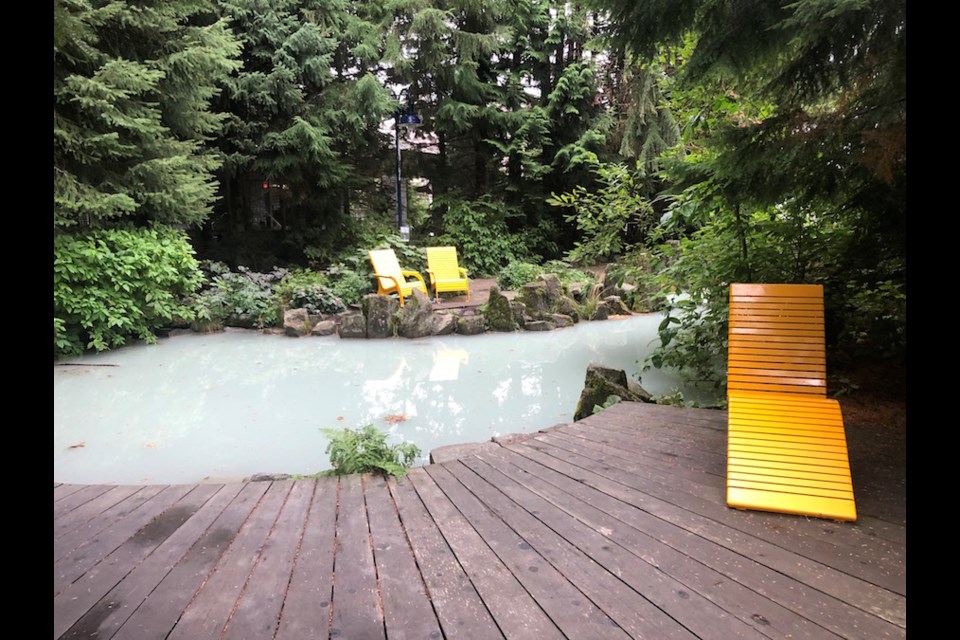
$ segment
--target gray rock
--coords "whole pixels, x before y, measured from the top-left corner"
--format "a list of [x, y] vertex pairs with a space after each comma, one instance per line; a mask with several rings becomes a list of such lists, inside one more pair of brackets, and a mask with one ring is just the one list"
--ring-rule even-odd
[[412, 339], [430, 336], [433, 332], [433, 304], [421, 290], [414, 289], [411, 296], [405, 298], [405, 305], [400, 309], [399, 318], [398, 335]]
[[632, 313], [628, 307], [624, 304], [620, 296], [612, 295], [614, 296], [607, 296], [602, 300], [608, 309], [610, 315], [632, 315]]
[[453, 333], [456, 331], [458, 324], [458, 316], [447, 313], [436, 313], [434, 316], [434, 320], [433, 335], [448, 335]]
[[535, 319], [540, 319], [551, 312], [549, 296], [546, 283], [542, 281], [538, 281], [525, 284], [522, 286], [518, 295], [518, 300], [525, 304], [527, 315]]
[[332, 335], [337, 332], [337, 323], [333, 320], [322, 320], [316, 324], [311, 332], [312, 335], [317, 336], [327, 336]]
[[343, 339], [366, 339], [366, 321], [364, 315], [361, 313], [352, 312], [341, 315], [338, 329], [339, 337]]
[[548, 298], [552, 300], [559, 299], [563, 294], [563, 287], [558, 276], [554, 274], [540, 274], [537, 279], [545, 284]]
[[580, 318], [579, 311], [579, 307], [575, 300], [567, 296], [563, 296], [559, 300], [555, 308], [556, 313], [562, 314], [570, 317], [574, 323], [579, 322]]
[[368, 339], [381, 339], [395, 337], [395, 314], [399, 308], [399, 301], [391, 296], [374, 294], [368, 294], [363, 297], [361, 304], [366, 323], [366, 334]]
[[526, 319], [526, 305], [519, 301], [515, 300], [510, 302], [510, 306], [513, 316], [513, 318], [519, 328], [523, 329]]
[[568, 289], [569, 295], [578, 301], [582, 302], [585, 296], [586, 292], [586, 288], [585, 283], [579, 282], [574, 282], [569, 285]]
[[252, 482], [281, 481], [288, 480], [291, 478], [290, 474], [280, 473], [257, 473], [250, 476], [249, 481]]
[[524, 323], [524, 330], [529, 331], [550, 331], [556, 328], [554, 322], [546, 320], [532, 320]]
[[497, 286], [493, 285], [490, 289], [488, 303], [487, 301], [484, 315], [487, 328], [492, 331], [507, 332], [515, 331], [518, 328], [510, 301], [502, 294]]
[[564, 328], [573, 326], [574, 322], [573, 317], [563, 314], [558, 313], [550, 315], [550, 321], [558, 328]]
[[605, 302], [600, 301], [602, 302], [598, 302], [596, 309], [591, 319], [591, 320], [595, 321], [600, 320], [607, 320], [609, 316], [609, 310]]
[[308, 314], [306, 310], [302, 309], [289, 309], [284, 312], [284, 320], [283, 325], [286, 336], [301, 337], [308, 334], [313, 328], [310, 324]]
[[477, 315], [460, 317], [457, 322], [457, 333], [463, 335], [478, 335], [484, 333], [485, 327], [485, 320], [483, 315]]
[[224, 326], [251, 329], [257, 328], [258, 324], [256, 317], [250, 314], [230, 314], [223, 322]]
[[616, 396], [622, 401], [647, 402], [653, 402], [652, 396], [636, 384], [637, 391], [632, 390], [626, 376], [625, 371], [592, 363], [587, 367], [584, 386], [575, 411], [574, 420], [580, 420], [593, 414], [594, 406], [603, 406], [609, 397]]

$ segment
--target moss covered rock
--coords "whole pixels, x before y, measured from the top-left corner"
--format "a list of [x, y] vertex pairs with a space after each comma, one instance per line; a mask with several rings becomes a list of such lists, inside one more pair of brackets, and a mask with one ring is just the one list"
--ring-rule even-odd
[[618, 397], [620, 401], [653, 402], [652, 396], [633, 382], [635, 390], [631, 388], [624, 370], [615, 369], [592, 363], [587, 367], [584, 386], [573, 417], [575, 421], [580, 420], [593, 414], [595, 407], [604, 405], [611, 396]]
[[492, 331], [508, 332], [515, 331], [518, 327], [514, 317], [510, 302], [500, 291], [498, 287], [495, 285], [491, 287], [489, 294], [489, 299], [485, 306], [484, 316], [487, 328]]

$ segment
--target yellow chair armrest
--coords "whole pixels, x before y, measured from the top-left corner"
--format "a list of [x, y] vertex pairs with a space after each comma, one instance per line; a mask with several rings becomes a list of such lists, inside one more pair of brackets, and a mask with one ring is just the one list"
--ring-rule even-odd
[[418, 272], [414, 271], [402, 270], [401, 272], [404, 277], [415, 277], [421, 284], [425, 286], [424, 281], [422, 277]]
[[467, 272], [465, 268], [460, 268], [458, 269], [460, 273], [460, 274], [463, 279], [468, 279], [467, 276]]

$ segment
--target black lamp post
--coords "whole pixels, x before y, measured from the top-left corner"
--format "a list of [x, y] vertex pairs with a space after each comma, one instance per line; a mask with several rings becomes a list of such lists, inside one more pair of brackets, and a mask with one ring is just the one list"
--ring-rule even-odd
[[396, 179], [397, 183], [396, 190], [397, 216], [398, 230], [402, 230], [403, 224], [401, 193], [401, 159], [400, 136], [400, 128], [403, 127], [409, 129], [419, 127], [422, 123], [421, 119], [413, 111], [411, 105], [404, 109], [398, 109], [395, 115], [396, 159]]

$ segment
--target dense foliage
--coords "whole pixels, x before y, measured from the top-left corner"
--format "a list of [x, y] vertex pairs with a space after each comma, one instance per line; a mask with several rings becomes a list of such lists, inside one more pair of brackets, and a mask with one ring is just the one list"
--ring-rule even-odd
[[326, 449], [332, 468], [330, 475], [339, 475], [375, 472], [402, 478], [406, 473], [406, 469], [414, 463], [421, 452], [417, 446], [409, 442], [391, 445], [387, 444], [387, 433], [377, 430], [371, 423], [359, 429], [322, 429], [323, 433], [330, 439]]
[[[545, 271], [578, 278], [552, 259], [583, 265], [611, 262], [610, 276], [633, 284], [629, 305], [668, 312], [651, 365], [676, 367], [701, 380], [722, 381], [727, 284], [737, 280], [817, 282], [825, 284], [831, 357], [858, 351], [897, 356], [905, 351], [906, 186], [905, 6], [892, 0], [775, 2], [764, 0], [590, 0], [583, 4], [548, 0], [397, 0], [386, 4], [369, 0], [150, 0], [133, 4], [103, 0], [54, 0], [54, 261], [86, 259], [90, 238], [103, 238], [112, 255], [143, 255], [146, 244], [178, 241], [166, 225], [186, 230], [199, 257], [224, 261], [197, 292], [197, 264], [167, 256], [177, 274], [149, 271], [132, 287], [169, 302], [154, 319], [97, 314], [83, 291], [126, 291], [130, 275], [114, 268], [58, 276], [55, 339], [56, 354], [121, 345], [125, 336], [147, 338], [157, 323], [190, 316], [179, 301], [185, 296], [197, 328], [214, 329], [242, 315], [261, 327], [275, 325], [290, 305], [328, 313], [354, 303], [373, 289], [367, 250], [392, 246], [404, 268], [423, 271], [425, 245], [453, 244], [471, 277], [497, 276], [504, 288], [515, 288]], [[411, 242], [401, 238], [397, 229], [394, 119], [401, 108], [419, 113], [424, 125], [400, 136], [404, 177]]]
[[206, 0], [149, 0], [135, 4], [86, 0], [54, 0], [54, 229], [94, 228], [118, 221], [200, 224], [209, 215], [217, 187], [213, 173], [220, 161], [215, 150], [206, 144], [222, 125], [223, 117], [208, 107], [228, 73], [236, 68], [237, 46], [225, 20], [217, 20], [213, 3]]
[[200, 287], [202, 276], [185, 234], [162, 226], [144, 229], [122, 228], [56, 236], [54, 242], [54, 355], [73, 355], [87, 349], [99, 351], [123, 345], [130, 337], [151, 342], [156, 328], [190, 320], [194, 314], [183, 301]]
[[617, 0], [594, 0], [592, 4], [611, 12], [605, 31], [613, 45], [644, 57], [670, 62], [671, 107], [682, 125], [683, 143], [662, 165], [669, 205], [651, 235], [654, 262], [664, 267], [652, 280], [669, 315], [661, 331], [663, 343], [651, 363], [685, 368], [693, 377], [718, 381], [724, 354], [727, 286], [732, 281], [812, 282], [825, 284], [828, 348], [832, 359], [862, 351], [888, 356], [905, 352], [906, 184], [905, 5], [887, 0], [856, 2], [727, 2], [719, 0], [662, 0], [640, 3]]

